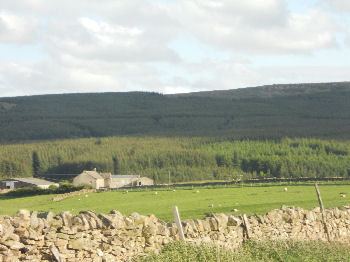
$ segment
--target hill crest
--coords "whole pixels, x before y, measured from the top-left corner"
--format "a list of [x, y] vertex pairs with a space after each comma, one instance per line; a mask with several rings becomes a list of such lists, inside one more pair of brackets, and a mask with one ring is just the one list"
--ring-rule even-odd
[[126, 136], [134, 135], [141, 136], [195, 136], [228, 137], [234, 139], [256, 139], [279, 138], [287, 136], [294, 137], [307, 137], [345, 139], [350, 138], [350, 82], [286, 85], [273, 85], [240, 89], [170, 95], [142, 92], [110, 93], [94, 93], [47, 95], [20, 97], [0, 98], [0, 142], [87, 137]]
[[243, 98], [269, 98], [277, 96], [307, 95], [316, 93], [327, 92], [331, 91], [335, 89], [350, 89], [350, 82], [330, 82], [328, 83], [314, 83], [286, 84], [276, 84], [259, 86], [242, 88], [225, 90], [201, 91], [197, 92], [185, 93], [172, 94], [168, 96], [175, 97], [186, 97], [190, 96], [207, 97], [219, 97], [223, 98], [227, 97], [240, 99]]

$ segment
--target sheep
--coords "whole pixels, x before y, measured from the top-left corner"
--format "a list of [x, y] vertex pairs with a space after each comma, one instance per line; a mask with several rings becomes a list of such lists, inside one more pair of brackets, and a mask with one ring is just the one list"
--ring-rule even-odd
[[284, 189], [284, 192], [287, 192], [288, 190], [288, 188], [286, 186]]

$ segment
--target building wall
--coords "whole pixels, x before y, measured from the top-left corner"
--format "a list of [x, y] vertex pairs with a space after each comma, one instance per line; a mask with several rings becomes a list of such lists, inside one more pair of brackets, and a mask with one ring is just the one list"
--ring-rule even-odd
[[104, 187], [109, 188], [111, 188], [111, 173], [102, 173], [98, 174], [104, 179]]
[[[23, 182], [9, 179], [10, 180], [5, 180], [8, 181], [14, 181], [14, 187], [12, 188], [17, 188], [30, 187], [34, 187], [35, 185], [28, 183]], [[0, 189], [5, 189], [7, 188], [6, 185], [5, 181], [1, 181], [0, 184]]]
[[[38, 185], [38, 187], [44, 189], [48, 189], [51, 185]], [[53, 183], [55, 184], [51, 184], [57, 187], [59, 187], [59, 184], [57, 183]]]
[[94, 188], [98, 189], [104, 187], [105, 187], [104, 179], [96, 179], [95, 181]]
[[79, 175], [73, 179], [73, 184], [77, 186], [80, 185], [90, 185], [94, 188], [98, 189], [105, 186], [104, 184], [104, 180], [102, 178], [100, 179], [96, 179], [84, 173]]
[[0, 189], [11, 189], [15, 188], [14, 186], [15, 182], [13, 181], [0, 181]]
[[110, 188], [119, 188], [125, 186], [136, 186], [137, 184], [137, 178], [112, 178], [111, 181]]
[[118, 188], [126, 186], [128, 187], [131, 186], [138, 186], [149, 185], [153, 185], [153, 180], [146, 177], [142, 177], [140, 178], [113, 178], [111, 179], [110, 188]]
[[154, 183], [152, 179], [145, 177], [141, 177], [140, 179], [141, 185], [153, 185]]
[[[19, 181], [15, 179], [10, 179], [6, 180], [0, 181], [0, 189], [6, 189], [7, 187], [7, 185], [11, 187], [8, 189], [13, 189], [27, 187], [34, 187], [36, 186], [43, 189], [48, 189], [51, 184], [35, 185], [35, 184]], [[59, 185], [58, 183], [54, 183], [52, 184], [58, 187], [59, 187]]]

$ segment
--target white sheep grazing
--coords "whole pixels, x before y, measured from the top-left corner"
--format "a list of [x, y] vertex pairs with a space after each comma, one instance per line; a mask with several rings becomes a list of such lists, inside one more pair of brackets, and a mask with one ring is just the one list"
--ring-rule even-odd
[[288, 188], [286, 186], [284, 189], [284, 192], [287, 192], [288, 190]]
[[199, 190], [196, 190], [196, 193], [199, 193]]
[[159, 194], [157, 193], [159, 192], [154, 192], [155, 195]]

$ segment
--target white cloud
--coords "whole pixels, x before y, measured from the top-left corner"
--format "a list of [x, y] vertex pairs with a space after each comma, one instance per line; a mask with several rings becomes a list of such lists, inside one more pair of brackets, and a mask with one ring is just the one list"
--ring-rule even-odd
[[[0, 41], [8, 43], [36, 43], [47, 53], [35, 63], [18, 62], [15, 57], [12, 62], [0, 62], [0, 96], [7, 94], [27, 94], [145, 90], [167, 93], [220, 89], [227, 89], [272, 83], [301, 81], [314, 82], [347, 79], [346, 67], [337, 68], [338, 73], [325, 66], [327, 61], [318, 68], [302, 66], [296, 67], [286, 67], [284, 60], [289, 56], [305, 58], [308, 54], [317, 55], [317, 51], [337, 47], [337, 35], [339, 31], [339, 21], [326, 9], [316, 5], [311, 9], [300, 12], [291, 9], [285, 0], [173, 0], [169, 1], [147, 0], [106, 0], [102, 2], [98, 0], [1, 0], [1, 6], [10, 11], [0, 11]], [[255, 59], [259, 59], [259, 65], [271, 55], [276, 62], [281, 57], [280, 67], [258, 67], [254, 65]], [[196, 58], [196, 41], [203, 46], [209, 46], [210, 55], [203, 51], [198, 60], [190, 58], [191, 54]], [[190, 46], [183, 43], [186, 35], [196, 39]], [[335, 0], [338, 6], [346, 9], [348, 1]], [[220, 51], [224, 51], [225, 55], [212, 59]], [[172, 45], [178, 35], [182, 42]], [[182, 53], [183, 45], [188, 48]], [[37, 37], [40, 28], [41, 38]]]
[[159, 72], [149, 65], [130, 62], [119, 63], [91, 60], [86, 60], [71, 56], [66, 55], [57, 60], [52, 60], [35, 63], [4, 63], [0, 65], [0, 79], [2, 79], [2, 86], [7, 86], [7, 90], [0, 90], [0, 96], [13, 95], [28, 95], [39, 94], [62, 93], [89, 92], [109, 92], [132, 91], [140, 91], [147, 87], [147, 90], [161, 92], [163, 84], [158, 78]]
[[343, 12], [350, 12], [350, 1], [348, 0], [320, 0], [327, 4], [335, 10]]
[[191, 74], [193, 78], [175, 78], [170, 81], [164, 92], [171, 93], [218, 90], [232, 89], [271, 84], [309, 83], [322, 82], [328, 82], [349, 81], [348, 73], [350, 70], [350, 66], [329, 66], [325, 65], [315, 66], [307, 66], [303, 65], [295, 66], [261, 66], [257, 67], [250, 63], [237, 60], [218, 61], [212, 60], [208, 60], [200, 63], [192, 63], [183, 65]]
[[29, 43], [35, 41], [38, 36], [38, 32], [40, 24], [37, 18], [24, 16], [20, 16], [4, 10], [0, 10], [0, 42], [9, 43], [20, 44], [24, 44]]
[[189, 30], [200, 39], [214, 46], [227, 49], [236, 52], [247, 52], [275, 54], [282, 53], [297, 53], [310, 52], [320, 49], [327, 48], [336, 44], [334, 33], [336, 29], [336, 25], [328, 14], [319, 10], [310, 10], [304, 14], [299, 14], [289, 11], [283, 1], [277, 0], [261, 1], [248, 1], [228, 0], [216, 0], [214, 6], [212, 5], [213, 1], [193, 1], [179, 0], [179, 7], [175, 8], [175, 14], [183, 27]]
[[35, 94], [85, 92], [116, 91], [123, 88], [123, 84], [116, 78], [111, 75], [98, 72], [93, 72], [84, 68], [65, 68], [51, 61], [52, 62], [36, 63], [11, 63], [0, 66], [0, 73], [3, 77], [3, 84], [11, 88], [11, 93], [14, 95], [31, 95]]
[[96, 21], [87, 17], [82, 17], [71, 23], [56, 22], [58, 21], [51, 22], [49, 26], [50, 32], [47, 37], [47, 48], [54, 54], [58, 55], [69, 54], [84, 59], [88, 59], [121, 62], [126, 62], [131, 61], [138, 62], [163, 60], [176, 61], [178, 58], [174, 51], [167, 47], [166, 42], [159, 43], [158, 39], [155, 39], [148, 35], [147, 29], [141, 29], [137, 27], [131, 27], [114, 24], [104, 21]]
[[305, 66], [301, 65], [299, 66], [263, 67], [258, 70], [261, 76], [267, 79], [267, 84], [280, 83], [304, 83], [327, 82], [336, 82], [349, 81], [348, 73], [350, 70], [350, 66], [329, 66], [325, 65], [315, 66]]
[[163, 90], [162, 88], [162, 93], [165, 94], [170, 94], [181, 93], [185, 93], [194, 92], [193, 87], [189, 86], [184, 86], [170, 85], [168, 86], [164, 86]]

